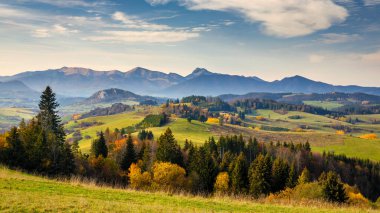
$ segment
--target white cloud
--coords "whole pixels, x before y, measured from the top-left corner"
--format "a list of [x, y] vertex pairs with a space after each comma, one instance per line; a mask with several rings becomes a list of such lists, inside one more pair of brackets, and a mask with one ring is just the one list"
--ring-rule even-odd
[[[244, 17], [248, 22], [257, 22], [261, 23], [264, 33], [279, 37], [292, 37], [308, 35], [316, 31], [326, 29], [330, 27], [334, 24], [344, 22], [348, 14], [347, 10], [343, 7], [336, 4], [330, 0], [254, 0], [249, 1], [245, 0], [172, 0], [177, 2], [191, 10], [209, 10], [231, 12], [237, 13]], [[168, 3], [168, 0], [147, 0], [150, 4]]]
[[134, 16], [129, 16], [122, 12], [118, 12], [120, 11], [113, 13], [112, 17], [114, 20], [122, 22], [126, 27], [136, 29], [155, 30], [166, 30], [170, 29], [170, 27], [166, 25], [155, 24], [147, 22], [143, 20], [140, 20], [138, 17]]
[[332, 33], [328, 33], [326, 34], [322, 34], [322, 38], [319, 41], [326, 44], [330, 44], [343, 43], [355, 41], [359, 40], [362, 38], [357, 34], [340, 34]]
[[182, 31], [106, 31], [102, 33], [104, 35], [92, 36], [86, 37], [85, 40], [94, 41], [118, 42], [136, 42], [157, 43], [170, 43], [184, 41], [193, 38], [199, 37], [198, 33]]
[[325, 57], [325, 56], [317, 54], [313, 54], [309, 56], [309, 62], [312, 63], [320, 63], [324, 61]]

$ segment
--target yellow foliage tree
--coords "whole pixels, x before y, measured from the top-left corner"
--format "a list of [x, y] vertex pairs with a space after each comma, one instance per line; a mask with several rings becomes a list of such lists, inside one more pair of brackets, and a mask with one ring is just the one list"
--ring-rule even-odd
[[186, 183], [186, 179], [185, 177], [186, 173], [184, 169], [176, 164], [174, 164], [167, 162], [158, 162], [160, 163], [155, 163], [153, 167], [153, 179], [154, 187], [161, 190], [177, 191], [182, 189], [185, 187]]
[[369, 139], [374, 140], [372, 139], [377, 139], [377, 135], [375, 134], [363, 134], [365, 135], [361, 135], [360, 138], [365, 139]]
[[143, 172], [142, 174], [141, 168], [137, 165], [138, 164], [132, 163], [129, 169], [129, 171], [128, 175], [130, 183], [130, 187], [134, 189], [149, 189], [150, 186], [152, 181], [151, 179], [151, 175], [147, 172]]
[[256, 118], [255, 116], [256, 120], [263, 121], [266, 119], [262, 116], [256, 116]]
[[335, 132], [337, 133], [335, 134], [340, 135], [345, 135], [345, 131], [341, 130], [339, 130]]
[[219, 118], [213, 118], [209, 117], [207, 120], [207, 123], [219, 124]]
[[222, 172], [218, 174], [214, 185], [215, 191], [216, 193], [221, 194], [227, 194], [229, 189], [229, 176], [227, 172]]

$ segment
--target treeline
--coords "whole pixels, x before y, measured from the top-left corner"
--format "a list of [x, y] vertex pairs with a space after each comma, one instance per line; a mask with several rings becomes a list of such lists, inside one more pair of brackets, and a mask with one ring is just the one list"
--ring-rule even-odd
[[248, 114], [253, 112], [254, 110], [261, 109], [277, 110], [290, 111], [297, 111], [309, 113], [319, 115], [327, 115], [339, 117], [340, 116], [344, 114], [342, 112], [338, 112], [327, 110], [319, 107], [309, 106], [311, 105], [297, 104], [291, 104], [273, 101], [274, 100], [256, 99], [246, 99], [244, 100], [238, 100], [234, 102], [233, 101], [233, 106], [242, 108], [243, 111]]

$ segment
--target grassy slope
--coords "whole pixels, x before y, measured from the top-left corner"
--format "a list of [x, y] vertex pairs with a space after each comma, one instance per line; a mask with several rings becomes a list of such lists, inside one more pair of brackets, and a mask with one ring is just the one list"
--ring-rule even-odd
[[0, 108], [0, 129], [1, 131], [1, 126], [9, 128], [10, 127], [13, 125], [18, 125], [21, 120], [23, 119], [28, 120], [32, 118], [35, 114], [32, 110], [24, 108], [10, 108], [6, 107], [8, 108]]
[[320, 146], [312, 146], [312, 150], [315, 151], [319, 152], [328, 151], [332, 151], [337, 154], [344, 154], [350, 157], [356, 157], [364, 159], [368, 159], [376, 161], [380, 161], [380, 139], [372, 140], [363, 139], [354, 137], [347, 136], [344, 140], [343, 144], [336, 145], [332, 145], [328, 144]]
[[320, 107], [325, 109], [330, 110], [343, 106], [343, 104], [337, 102], [331, 101], [303, 101], [304, 104], [313, 106]]
[[[115, 115], [94, 117], [84, 119], [77, 121], [78, 123], [83, 122], [91, 122], [95, 121], [103, 123], [102, 125], [89, 127], [90, 128], [81, 129], [81, 131], [83, 138], [86, 136], [90, 136], [90, 139], [84, 139], [80, 141], [80, 146], [83, 152], [89, 151], [92, 142], [96, 137], [96, 132], [104, 131], [108, 128], [113, 131], [116, 128], [121, 128], [130, 126], [138, 123], [143, 120], [144, 116], [138, 112], [129, 112], [127, 113], [119, 114]], [[78, 124], [71, 120], [65, 127], [69, 129], [77, 129]], [[71, 138], [71, 135], [67, 136]]]
[[114, 189], [83, 184], [76, 182], [60, 182], [24, 174], [19, 172], [9, 170], [0, 166], [0, 193], [3, 197], [0, 201], [0, 211], [11, 212], [43, 212], [47, 211], [58, 212], [76, 212], [80, 211], [85, 212], [360, 212], [360, 209], [336, 207], [336, 208], [329, 207], [324, 204], [317, 206], [287, 206], [263, 204], [250, 201], [234, 200], [227, 198], [210, 198], [194, 197], [174, 195], [168, 195], [164, 193], [157, 193], [139, 192], [130, 190]]
[[197, 144], [201, 144], [205, 142], [209, 137], [213, 136], [213, 134], [210, 130], [212, 124], [204, 123], [202, 123], [198, 121], [194, 121], [194, 119], [190, 124], [186, 119], [180, 118], [175, 118], [168, 124], [162, 127], [152, 128], [148, 129], [153, 132], [154, 136], [157, 138], [169, 127], [170, 127], [175, 136], [175, 137], [179, 144], [183, 144], [186, 139], [190, 140], [194, 143]]

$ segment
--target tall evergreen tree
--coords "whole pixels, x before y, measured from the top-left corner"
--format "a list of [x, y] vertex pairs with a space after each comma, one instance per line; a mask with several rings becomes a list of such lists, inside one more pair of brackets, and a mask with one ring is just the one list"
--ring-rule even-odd
[[198, 191], [206, 192], [210, 192], [214, 189], [213, 188], [218, 171], [216, 164], [211, 155], [211, 153], [207, 152], [206, 148], [202, 146], [198, 150], [197, 148], [193, 156], [193, 159], [191, 159], [190, 172], [194, 172], [198, 175], [199, 179], [197, 183], [195, 183], [195, 190]]
[[101, 131], [99, 135], [99, 138], [93, 142], [92, 147], [92, 151], [95, 157], [99, 157], [100, 155], [104, 158], [106, 158], [108, 155], [108, 148], [106, 144], [106, 139], [105, 141], [104, 133]]
[[263, 194], [266, 195], [270, 193], [271, 187], [270, 182], [271, 184], [271, 160], [268, 154], [264, 157], [261, 153], [253, 162], [250, 167], [249, 174], [249, 184], [250, 186], [249, 191], [252, 196], [257, 198], [258, 197]]
[[247, 166], [246, 159], [243, 153], [241, 153], [233, 162], [230, 167], [230, 168], [231, 189], [234, 194], [238, 194], [245, 193], [248, 183], [247, 177], [248, 175], [248, 170]]
[[63, 145], [66, 136], [64, 130], [62, 122], [61, 124], [61, 119], [58, 113], [57, 109], [59, 106], [58, 102], [56, 100], [55, 94], [49, 86], [47, 86], [45, 90], [42, 94], [40, 98], [39, 107], [40, 111], [37, 116], [38, 120], [42, 126], [43, 130], [47, 132], [53, 132], [56, 137], [56, 139], [55, 143], [60, 143], [58, 144]]
[[180, 149], [178, 145], [170, 128], [167, 128], [167, 129], [164, 134], [161, 135], [158, 140], [158, 146], [156, 154], [156, 157], [157, 161], [168, 162], [176, 164], [183, 166], [183, 157]]
[[121, 169], [125, 171], [127, 171], [131, 165], [131, 164], [136, 162], [137, 160], [136, 152], [135, 151], [132, 138], [130, 134], [128, 136], [126, 149], [122, 160], [121, 163]]
[[22, 166], [23, 162], [23, 160], [25, 157], [24, 148], [21, 140], [20, 139], [20, 138], [17, 127], [13, 127], [10, 131], [8, 137], [6, 137], [6, 140], [9, 146], [8, 150], [7, 148], [6, 158], [8, 161], [7, 163], [12, 166]]
[[303, 184], [309, 182], [310, 182], [311, 179], [309, 169], [308, 171], [307, 167], [305, 167], [302, 172], [298, 179], [298, 184]]
[[286, 181], [286, 187], [293, 188], [296, 184], [296, 173], [294, 163], [290, 166], [289, 170], [289, 174], [288, 177]]
[[277, 192], [284, 189], [286, 185], [287, 181], [287, 180], [289, 177], [289, 168], [288, 164], [284, 161], [278, 158], [274, 160], [272, 167], [272, 176], [271, 180], [272, 180], [271, 184], [272, 192]]
[[322, 182], [323, 190], [323, 194], [326, 200], [333, 202], [343, 203], [347, 201], [348, 198], [343, 184], [341, 181], [339, 176], [334, 172], [331, 171], [327, 173], [327, 174], [324, 181]]
[[[41, 130], [45, 136], [48, 149], [47, 157], [49, 164], [47, 169], [49, 173], [53, 174], [62, 173], [68, 174], [74, 167], [71, 160], [66, 159], [66, 157], [72, 156], [71, 149], [66, 149], [64, 145], [66, 136], [62, 122], [57, 109], [60, 106], [56, 100], [55, 94], [48, 85], [43, 92], [40, 99], [39, 107], [40, 111], [37, 116], [38, 123], [41, 125]], [[44, 141], [44, 139], [41, 140]]]

